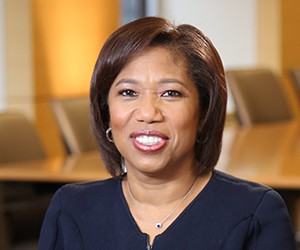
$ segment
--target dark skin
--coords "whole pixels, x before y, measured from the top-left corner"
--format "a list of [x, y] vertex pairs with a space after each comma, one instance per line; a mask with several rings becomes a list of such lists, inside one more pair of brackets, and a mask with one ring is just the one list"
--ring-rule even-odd
[[[127, 170], [127, 174], [122, 183], [123, 192], [131, 212], [141, 231], [148, 234], [152, 243], [155, 236], [165, 231], [179, 215], [201, 191], [210, 179], [212, 173], [199, 177], [195, 175], [194, 167], [196, 164], [196, 160], [194, 147], [198, 130], [200, 117], [198, 92], [195, 85], [188, 76], [184, 59], [176, 56], [176, 60], [170, 51], [164, 48], [154, 48], [138, 56], [126, 65], [117, 77], [111, 87], [108, 100], [113, 138], [116, 146], [124, 158]], [[171, 212], [171, 214], [160, 229], [155, 227], [155, 223], [163, 221]], [[194, 182], [197, 182], [186, 199], [174, 210], [193, 186]], [[132, 194], [129, 194], [128, 185]]]

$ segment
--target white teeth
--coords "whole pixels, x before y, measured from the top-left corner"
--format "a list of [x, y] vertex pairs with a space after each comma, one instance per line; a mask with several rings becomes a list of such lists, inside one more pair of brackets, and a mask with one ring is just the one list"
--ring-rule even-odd
[[153, 145], [159, 143], [162, 139], [159, 137], [154, 136], [150, 136], [142, 135], [144, 136], [140, 136], [136, 137], [136, 140], [140, 143], [146, 145]]

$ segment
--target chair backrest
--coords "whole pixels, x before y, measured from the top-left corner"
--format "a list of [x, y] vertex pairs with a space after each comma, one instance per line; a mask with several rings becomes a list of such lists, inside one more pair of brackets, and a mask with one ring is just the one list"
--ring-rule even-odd
[[97, 146], [96, 141], [92, 133], [90, 122], [89, 98], [85, 96], [83, 97], [78, 97], [58, 98], [51, 100], [50, 104], [58, 124], [63, 139], [66, 147], [67, 152], [71, 154], [80, 154], [85, 152], [97, 150]]
[[45, 154], [43, 146], [39, 138], [33, 125], [23, 114], [5, 111], [6, 112], [0, 112], [0, 163], [5, 163], [21, 161], [34, 160], [39, 160], [45, 158]]
[[234, 102], [235, 102], [237, 115], [239, 122], [242, 126], [250, 126], [259, 123], [275, 122], [280, 121], [288, 120], [292, 118], [292, 113], [291, 108], [286, 96], [282, 83], [279, 79], [271, 70], [267, 69], [258, 68], [255, 69], [227, 70], [226, 75], [229, 87], [231, 91]]
[[297, 93], [297, 95], [300, 101], [300, 67], [298, 68], [294, 68], [290, 70], [290, 74], [292, 81], [294, 87]]

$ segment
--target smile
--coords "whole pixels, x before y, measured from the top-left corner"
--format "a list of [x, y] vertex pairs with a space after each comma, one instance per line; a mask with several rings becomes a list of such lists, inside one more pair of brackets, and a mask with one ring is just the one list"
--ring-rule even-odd
[[146, 145], [153, 145], [158, 143], [161, 142], [162, 139], [159, 137], [154, 136], [150, 136], [142, 135], [144, 136], [139, 136], [135, 138], [139, 143]]
[[168, 138], [166, 135], [160, 132], [156, 131], [134, 131], [130, 136], [132, 142], [136, 149], [142, 152], [147, 153], [153, 153], [158, 151], [165, 147], [166, 143], [167, 145]]

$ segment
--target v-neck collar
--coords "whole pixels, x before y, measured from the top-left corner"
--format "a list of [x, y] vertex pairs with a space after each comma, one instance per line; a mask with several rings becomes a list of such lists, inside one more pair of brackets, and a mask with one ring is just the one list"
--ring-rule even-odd
[[[215, 178], [215, 171], [213, 171], [211, 176], [209, 180], [202, 190], [197, 194], [197, 195], [188, 205], [163, 232], [156, 235], [153, 241], [153, 246], [159, 238], [165, 237], [163, 236], [167, 237], [169, 231], [173, 230], [175, 227], [175, 230], [177, 226], [180, 222], [184, 221], [185, 216], [188, 216], [190, 210], [194, 208], [196, 203], [201, 202], [201, 200], [204, 200], [203, 197], [207, 193]], [[148, 234], [141, 231], [136, 222], [130, 210], [124, 194], [122, 186], [122, 181], [124, 180], [120, 179], [118, 185], [118, 191], [121, 202], [126, 213], [130, 224], [136, 234], [137, 237], [141, 237], [147, 241], [147, 240], [149, 236]]]

